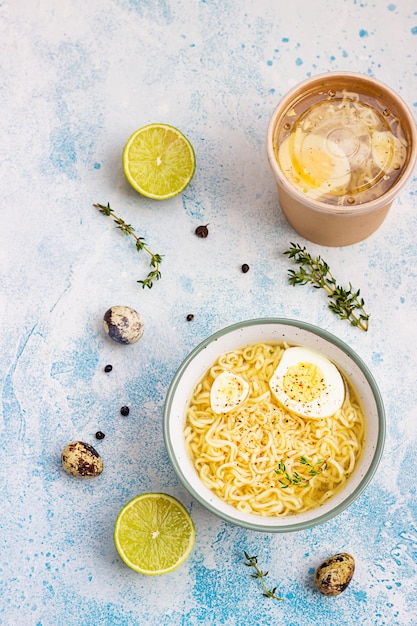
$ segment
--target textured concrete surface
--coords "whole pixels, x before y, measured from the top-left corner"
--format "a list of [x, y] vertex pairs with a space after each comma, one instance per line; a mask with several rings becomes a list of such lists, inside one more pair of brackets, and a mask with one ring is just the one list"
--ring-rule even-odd
[[[268, 120], [279, 98], [293, 85], [313, 74], [344, 69], [377, 77], [401, 94], [416, 117], [417, 8], [414, 1], [380, 2], [305, 0], [176, 0], [23, 0], [0, 3], [1, 61], [0, 97], [2, 130], [0, 236], [1, 367], [0, 472], [2, 487], [0, 573], [0, 622], [1, 626], [192, 625], [317, 625], [353, 624], [399, 626], [417, 624], [416, 394], [417, 276], [417, 179], [414, 173], [378, 232], [364, 242], [345, 248], [322, 248], [304, 241], [292, 231], [279, 209], [275, 185], [266, 160], [265, 139]], [[371, 485], [349, 509], [323, 526], [287, 535], [252, 533], [225, 523], [194, 502], [177, 480], [165, 452], [161, 425], [164, 397], [173, 374], [189, 351], [209, 334], [237, 321], [260, 316], [285, 316], [320, 325], [350, 344], [370, 367], [383, 394], [387, 415], [387, 439], [383, 459]], [[194, 552], [179, 570], [161, 578], [146, 578], [127, 569], [114, 550], [112, 531], [117, 512], [130, 498], [145, 491], [164, 491], [178, 497], [192, 514], [198, 532]], [[197, 156], [196, 175], [184, 194], [161, 204], [141, 197], [126, 183], [120, 163], [124, 142], [137, 127], [159, 120], [177, 126], [192, 140]], [[372, 319], [366, 335], [329, 312], [324, 294], [306, 287], [291, 287], [287, 280], [288, 259], [282, 254], [292, 240], [325, 257], [340, 283], [360, 288]], [[338, 598], [325, 598], [314, 590], [312, 572], [323, 559], [341, 550], [353, 553], [357, 563], [352, 585]], [[163, 258], [161, 280], [149, 291], [136, 284], [148, 271], [148, 258], [91, 205], [109, 202]], [[117, 345], [103, 334], [102, 314], [115, 303], [135, 307], [146, 321], [143, 339], [131, 346]], [[59, 455], [66, 444], [78, 438], [94, 445], [104, 457], [103, 475], [88, 482], [63, 473]], [[267, 599], [243, 563], [243, 550], [256, 555], [284, 602]], [[193, 231], [200, 224], [210, 224], [208, 239], [198, 239]], [[131, 408], [127, 418], [118, 413], [124, 404]], [[106, 433], [102, 442], [95, 439], [97, 429]], [[241, 273], [242, 262], [250, 265], [249, 273]]]

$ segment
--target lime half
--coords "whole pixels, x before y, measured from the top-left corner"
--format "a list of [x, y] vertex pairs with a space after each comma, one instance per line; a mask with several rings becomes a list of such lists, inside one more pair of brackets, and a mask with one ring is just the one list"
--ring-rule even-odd
[[186, 560], [192, 550], [195, 539], [195, 527], [190, 515], [183, 505], [174, 497], [161, 493], [147, 493], [136, 497], [122, 508], [116, 520], [114, 532], [114, 540], [117, 551], [124, 562], [135, 571], [150, 576], [157, 576], [174, 570]]
[[192, 180], [195, 171], [196, 163], [194, 150], [190, 142], [182, 132], [170, 125], [154, 123], [143, 127], [134, 132], [126, 143], [123, 153], [123, 167], [126, 178], [136, 191], [147, 197], [160, 200], [170, 198], [182, 192]]

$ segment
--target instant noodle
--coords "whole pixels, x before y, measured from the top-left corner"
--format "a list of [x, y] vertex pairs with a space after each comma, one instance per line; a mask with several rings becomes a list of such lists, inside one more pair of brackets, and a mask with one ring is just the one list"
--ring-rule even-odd
[[[262, 343], [248, 345], [221, 355], [194, 388], [186, 413], [185, 436], [187, 446], [195, 468], [202, 482], [218, 496], [241, 511], [257, 515], [282, 517], [306, 512], [323, 504], [341, 490], [354, 471], [361, 456], [365, 440], [365, 416], [353, 387], [341, 372], [337, 372], [346, 389], [333, 416], [325, 412], [323, 418], [318, 409], [312, 419], [305, 401], [332, 389], [333, 380], [322, 380], [318, 391], [306, 388], [302, 394], [297, 391], [300, 409], [297, 414], [286, 409], [276, 393], [276, 373], [285, 353], [292, 348], [283, 342], [278, 344]], [[226, 401], [223, 406], [224, 412], [214, 411], [210, 401], [213, 384], [225, 372], [229, 372], [249, 385], [249, 393], [230, 409]], [[303, 384], [308, 386], [305, 375], [306, 363], [302, 362], [300, 368]], [[292, 380], [299, 380], [292, 365], [287, 371]], [[226, 400], [230, 389], [224, 387], [223, 395]], [[305, 362], [309, 357], [309, 350], [304, 350], [306, 357]]]

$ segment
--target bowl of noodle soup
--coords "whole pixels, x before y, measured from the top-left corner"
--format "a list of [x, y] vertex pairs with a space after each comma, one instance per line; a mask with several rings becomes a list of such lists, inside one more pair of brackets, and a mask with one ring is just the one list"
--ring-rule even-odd
[[[164, 439], [169, 459], [180, 481], [198, 502], [225, 521], [254, 531], [283, 532], [302, 530], [325, 522], [339, 514], [355, 501], [372, 479], [382, 456], [385, 437], [385, 413], [382, 399], [374, 378], [361, 358], [345, 343], [325, 330], [297, 320], [274, 318], [246, 320], [218, 331], [195, 347], [179, 367], [168, 389], [164, 407], [163, 425]], [[330, 414], [309, 416], [284, 406], [274, 395], [272, 380], [293, 348], [302, 349], [303, 354], [316, 354], [343, 383], [342, 405]], [[213, 405], [213, 391], [222, 375], [244, 382], [246, 396], [234, 404]], [[225, 386], [217, 386], [223, 394]]]
[[370, 236], [382, 225], [393, 202], [411, 175], [417, 159], [417, 134], [415, 120], [409, 108], [399, 95], [379, 80], [353, 72], [331, 72], [310, 78], [298, 84], [282, 97], [272, 114], [267, 133], [267, 151], [269, 163], [277, 185], [280, 206], [290, 225], [303, 237], [320, 245], [339, 246], [351, 245]]

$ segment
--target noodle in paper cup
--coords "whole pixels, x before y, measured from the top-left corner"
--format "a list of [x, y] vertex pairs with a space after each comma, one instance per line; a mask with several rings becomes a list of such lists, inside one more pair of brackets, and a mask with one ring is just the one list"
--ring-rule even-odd
[[303, 237], [320, 245], [339, 246], [350, 245], [368, 237], [378, 229], [383, 222], [394, 200], [406, 183], [413, 171], [417, 156], [417, 136], [414, 118], [404, 101], [389, 87], [377, 80], [360, 74], [335, 72], [310, 78], [297, 85], [282, 98], [272, 114], [267, 133], [267, 153], [271, 169], [276, 181], [280, 206], [290, 225]]

